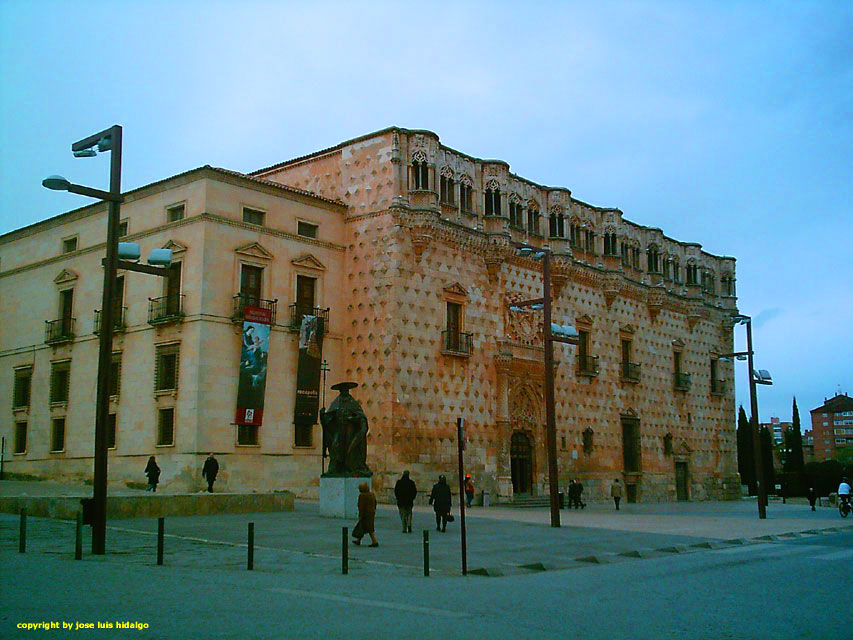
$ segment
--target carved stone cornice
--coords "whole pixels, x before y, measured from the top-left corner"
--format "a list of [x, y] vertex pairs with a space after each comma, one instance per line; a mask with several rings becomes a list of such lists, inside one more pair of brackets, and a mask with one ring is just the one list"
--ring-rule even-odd
[[666, 291], [662, 284], [648, 289], [646, 297], [646, 302], [652, 322], [654, 322], [663, 305], [663, 301], [666, 295]]
[[501, 233], [497, 233], [488, 235], [488, 243], [484, 257], [485, 262], [490, 282], [495, 282], [498, 278], [501, 267], [513, 252], [512, 250], [511, 239], [509, 235]]
[[606, 272], [601, 279], [601, 284], [607, 307], [610, 308], [614, 300], [618, 297], [622, 290], [625, 281], [621, 272]]
[[511, 370], [513, 359], [513, 355], [511, 351], [501, 350], [494, 357], [495, 366], [498, 374], [501, 375], [507, 375]]

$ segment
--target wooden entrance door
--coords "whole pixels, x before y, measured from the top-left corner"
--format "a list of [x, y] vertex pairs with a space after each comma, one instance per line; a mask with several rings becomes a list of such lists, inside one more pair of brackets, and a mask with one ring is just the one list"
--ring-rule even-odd
[[687, 462], [682, 461], [680, 462], [676, 461], [675, 464], [675, 474], [676, 482], [677, 500], [681, 501], [685, 501], [689, 500], [687, 476]]
[[532, 492], [533, 483], [532, 452], [533, 448], [531, 438], [526, 434], [522, 432], [514, 432], [511, 438], [511, 448], [510, 452], [511, 460], [511, 474], [514, 494], [527, 494]]

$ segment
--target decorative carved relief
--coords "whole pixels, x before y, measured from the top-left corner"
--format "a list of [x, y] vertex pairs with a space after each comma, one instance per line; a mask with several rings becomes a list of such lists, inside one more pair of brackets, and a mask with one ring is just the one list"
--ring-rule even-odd
[[486, 189], [490, 189], [494, 191], [499, 191], [500, 189], [500, 184], [497, 180], [493, 179], [488, 181], [486, 185]]
[[412, 155], [412, 162], [420, 162], [425, 163], [427, 160], [427, 155], [424, 150], [419, 149], [414, 151]]
[[518, 312], [509, 310], [509, 305], [527, 299], [526, 295], [516, 292], [508, 292], [505, 298], [504, 312], [505, 316], [505, 335], [508, 340], [525, 345], [541, 345], [543, 333], [543, 311], [537, 311], [528, 309]]
[[651, 288], [647, 291], [647, 298], [646, 302], [652, 322], [654, 322], [663, 305], [663, 303], [666, 293], [665, 287], [662, 284]]
[[454, 170], [448, 165], [444, 165], [440, 171], [440, 175], [446, 178], [450, 179], [454, 179], [455, 175]]
[[516, 427], [534, 432], [542, 423], [542, 403], [538, 393], [528, 383], [522, 383], [510, 390], [509, 405], [509, 415], [510, 419]]
[[611, 272], [604, 275], [602, 279], [602, 288], [608, 310], [613, 302], [620, 293], [623, 287], [624, 281], [622, 274], [618, 272]]
[[505, 351], [499, 351], [494, 357], [495, 366], [498, 374], [505, 375], [509, 373], [511, 369], [513, 360], [513, 353]]

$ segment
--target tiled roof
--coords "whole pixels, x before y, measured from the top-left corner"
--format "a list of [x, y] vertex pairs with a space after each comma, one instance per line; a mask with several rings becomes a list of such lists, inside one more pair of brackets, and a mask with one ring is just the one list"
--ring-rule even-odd
[[825, 401], [824, 405], [810, 411], [813, 412], [836, 413], [842, 411], [853, 411], [853, 398], [852, 398], [845, 394], [839, 394]]

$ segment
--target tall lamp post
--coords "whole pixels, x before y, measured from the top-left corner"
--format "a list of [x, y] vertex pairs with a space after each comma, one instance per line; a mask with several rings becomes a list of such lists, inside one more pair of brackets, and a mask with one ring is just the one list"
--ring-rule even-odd
[[754, 370], [751, 322], [751, 316], [737, 315], [732, 318], [738, 323], [746, 325], [747, 343], [747, 351], [724, 354], [721, 358], [735, 357], [741, 360], [744, 356], [748, 359], [751, 414], [751, 427], [753, 442], [755, 475], [758, 495], [757, 497], [759, 518], [766, 519], [767, 493], [764, 476], [762, 448], [760, 440], [756, 384], [772, 385], [772, 378], [767, 370]]
[[511, 311], [522, 311], [526, 308], [543, 309], [543, 325], [546, 417], [546, 443], [548, 463], [551, 527], [560, 527], [559, 488], [556, 447], [556, 432], [553, 343], [556, 342], [577, 345], [580, 338], [574, 326], [551, 324], [552, 309], [550, 268], [551, 250], [547, 247], [540, 249], [523, 245], [518, 250], [518, 255], [543, 261], [543, 298], [535, 299], [514, 303], [509, 307]]
[[[99, 152], [111, 152], [110, 175], [110, 186], [108, 192], [71, 183], [63, 177], [54, 175], [42, 181], [43, 186], [52, 190], [63, 190], [108, 201], [108, 214], [106, 256], [103, 261], [104, 279], [100, 325], [95, 432], [93, 494], [88, 519], [92, 527], [92, 553], [99, 556], [105, 554], [107, 478], [107, 444], [109, 412], [109, 391], [111, 384], [111, 367], [116, 291], [116, 275], [119, 268], [167, 277], [171, 260], [171, 250], [154, 250], [148, 262], [162, 267], [137, 264], [131, 261], [139, 259], [139, 247], [132, 243], [121, 243], [123, 249], [120, 253], [119, 235], [121, 187], [122, 128], [117, 124], [107, 129], [72, 144], [72, 152], [75, 157], [93, 157]], [[124, 256], [129, 260], [119, 260]]]

